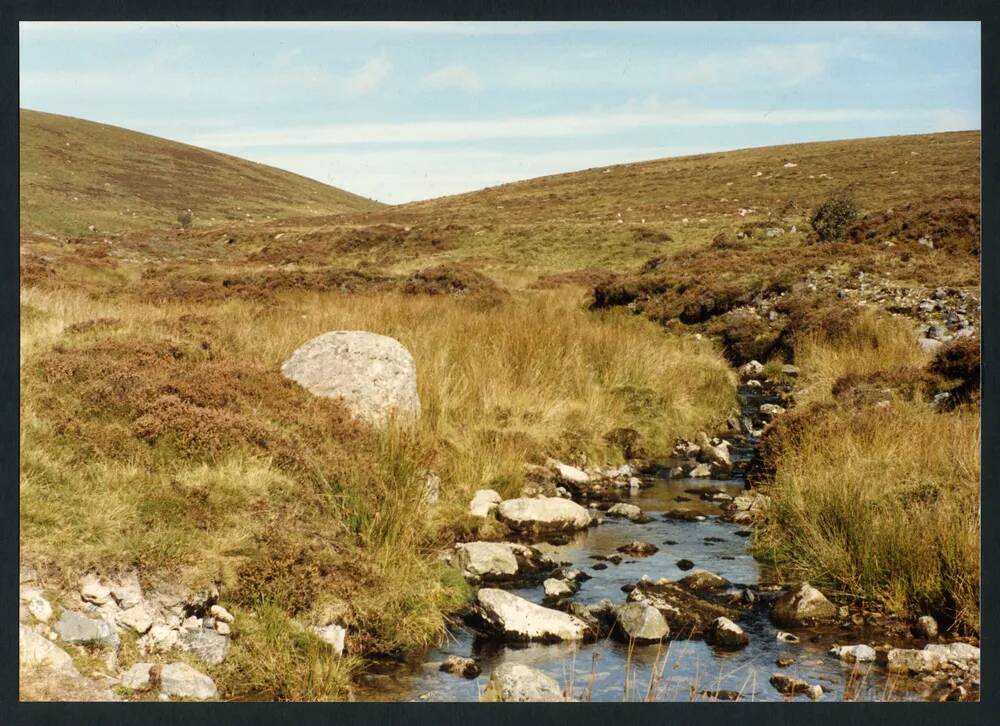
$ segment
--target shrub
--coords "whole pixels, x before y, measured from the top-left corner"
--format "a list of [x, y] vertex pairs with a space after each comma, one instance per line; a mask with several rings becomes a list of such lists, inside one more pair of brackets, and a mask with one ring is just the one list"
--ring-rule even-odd
[[193, 220], [193, 216], [191, 210], [181, 210], [177, 215], [177, 221], [181, 228], [186, 230], [191, 227]]
[[824, 202], [814, 210], [810, 222], [813, 228], [821, 241], [843, 240], [846, 235], [848, 228], [855, 222], [859, 215], [858, 207], [854, 200], [848, 197], [834, 197]]

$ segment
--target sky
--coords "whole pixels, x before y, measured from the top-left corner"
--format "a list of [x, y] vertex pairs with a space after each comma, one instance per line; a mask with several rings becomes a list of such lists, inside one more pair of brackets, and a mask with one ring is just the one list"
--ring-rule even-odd
[[477, 189], [519, 179], [632, 161], [784, 143], [980, 128], [980, 34], [977, 22], [794, 23], [594, 22], [528, 23], [51, 23], [20, 23], [20, 106], [112, 124], [274, 165], [384, 202], [399, 203]]

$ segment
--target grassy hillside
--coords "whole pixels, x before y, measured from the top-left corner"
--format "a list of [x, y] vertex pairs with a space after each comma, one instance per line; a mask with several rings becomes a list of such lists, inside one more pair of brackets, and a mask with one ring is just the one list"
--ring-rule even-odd
[[281, 216], [330, 214], [378, 208], [381, 204], [279, 169], [117, 127], [64, 116], [22, 109], [20, 113], [20, 212], [23, 231], [75, 236], [94, 224], [98, 231], [112, 232], [178, 224], [178, 213], [190, 209], [195, 226], [230, 220], [262, 220]]
[[881, 211], [904, 204], [956, 196], [979, 202], [980, 132], [959, 132], [777, 146], [649, 161], [531, 179], [464, 194], [391, 207], [345, 219], [289, 219], [258, 232], [259, 247], [271, 261], [293, 260], [301, 264], [351, 261], [367, 265], [417, 267], [436, 261], [471, 259], [486, 269], [521, 274], [526, 269], [561, 273], [588, 268], [636, 268], [652, 256], [706, 245], [721, 232], [733, 232], [746, 225], [781, 221], [798, 228], [800, 240], [812, 207], [835, 193], [851, 193], [865, 212]]

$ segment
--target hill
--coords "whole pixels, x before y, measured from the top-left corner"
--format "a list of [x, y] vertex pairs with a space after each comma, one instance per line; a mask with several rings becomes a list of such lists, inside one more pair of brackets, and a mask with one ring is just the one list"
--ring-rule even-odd
[[530, 268], [559, 273], [586, 267], [637, 267], [652, 256], [708, 244], [722, 232], [734, 232], [747, 225], [784, 222], [786, 228], [806, 229], [810, 212], [821, 200], [845, 192], [856, 198], [863, 212], [881, 212], [900, 205], [958, 198], [978, 209], [980, 178], [980, 132], [973, 131], [786, 145], [655, 160], [542, 177], [458, 195], [416, 202], [338, 218], [286, 219], [269, 227], [265, 253], [271, 262], [327, 263], [333, 250], [339, 265], [352, 258], [365, 264], [414, 266], [466, 257], [487, 268], [517, 272]]
[[190, 209], [194, 226], [236, 220], [257, 220], [286, 216], [330, 214], [379, 208], [379, 203], [276, 168], [125, 129], [66, 116], [21, 109], [20, 114], [20, 212], [23, 231], [75, 236], [91, 227], [108, 232], [178, 225], [178, 213]]

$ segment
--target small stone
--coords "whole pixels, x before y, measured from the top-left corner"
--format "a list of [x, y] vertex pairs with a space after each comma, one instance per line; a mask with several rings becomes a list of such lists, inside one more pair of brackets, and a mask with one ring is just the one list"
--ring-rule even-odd
[[711, 474], [711, 468], [709, 464], [705, 463], [701, 463], [692, 468], [687, 475], [693, 478], [698, 478], [709, 477]]
[[727, 648], [741, 648], [749, 645], [749, 638], [739, 626], [731, 620], [725, 617], [718, 617], [710, 623], [705, 633], [705, 641], [711, 645]]
[[688, 559], [680, 559], [675, 563], [678, 568], [683, 571], [691, 570], [694, 566], [694, 562]]
[[818, 700], [822, 698], [824, 692], [822, 687], [818, 684], [814, 684], [809, 686], [806, 692], [810, 699], [814, 700]]
[[663, 616], [658, 609], [646, 603], [638, 602], [629, 602], [618, 607], [615, 612], [616, 621], [619, 627], [616, 631], [622, 637], [641, 643], [658, 642], [669, 635], [669, 627]]
[[948, 659], [944, 654], [928, 650], [902, 649], [891, 649], [887, 655], [887, 669], [894, 673], [926, 673], [940, 670], [947, 663]]
[[221, 635], [229, 635], [231, 632], [231, 626], [227, 623], [220, 620], [216, 621], [215, 628]]
[[132, 690], [144, 690], [150, 687], [150, 669], [155, 665], [152, 663], [142, 662], [134, 665], [121, 677], [121, 685]]
[[806, 693], [810, 690], [810, 685], [802, 679], [781, 673], [774, 673], [769, 680], [772, 686], [781, 693], [785, 695], [793, 695]]
[[929, 640], [937, 638], [939, 630], [937, 621], [930, 615], [919, 617], [915, 626], [915, 632], [919, 637]]
[[548, 578], [543, 583], [544, 592], [546, 598], [555, 599], [569, 596], [573, 593], [573, 589], [566, 581], [553, 578]]
[[212, 679], [196, 670], [187, 664], [178, 662], [163, 666], [161, 672], [161, 692], [169, 696], [185, 697], [200, 700], [214, 699], [218, 697], [218, 692]]
[[30, 614], [37, 620], [43, 622], [48, 622], [54, 613], [51, 604], [45, 598], [40, 595], [36, 595], [29, 600], [27, 607]]
[[177, 644], [179, 637], [179, 633], [165, 624], [154, 624], [140, 642], [140, 651], [155, 653], [168, 651]]
[[534, 702], [565, 701], [562, 690], [556, 680], [541, 671], [522, 664], [507, 662], [494, 669], [480, 700], [490, 702]]
[[76, 675], [77, 671], [69, 654], [25, 625], [19, 625], [19, 663], [26, 666], [31, 665], [42, 665], [61, 672]]
[[440, 666], [440, 670], [454, 675], [466, 678], [474, 678], [480, 674], [481, 670], [477, 663], [473, 659], [452, 655], [447, 658]]
[[641, 557], [648, 556], [656, 553], [659, 549], [656, 545], [646, 542], [642, 542], [637, 540], [617, 548], [618, 552]]
[[124, 610], [120, 611], [116, 617], [118, 623], [128, 627], [141, 635], [149, 631], [153, 624], [153, 619], [144, 605], [139, 604]]
[[795, 657], [779, 657], [776, 661], [776, 665], [781, 668], [787, 667], [795, 663]]
[[867, 645], [862, 644], [847, 646], [835, 646], [829, 650], [830, 654], [845, 662], [852, 663], [874, 662], [876, 655], [874, 649]]
[[636, 505], [625, 503], [617, 503], [607, 510], [607, 515], [613, 517], [620, 517], [629, 519], [633, 521], [642, 518], [643, 514], [641, 509]]
[[120, 642], [116, 631], [109, 623], [103, 620], [95, 620], [65, 609], [56, 626], [60, 639], [73, 644], [87, 644], [116, 649]]
[[801, 640], [795, 635], [787, 632], [781, 631], [776, 632], [776, 639], [779, 641], [791, 644], [798, 644]]
[[334, 651], [338, 655], [342, 655], [344, 651], [346, 638], [346, 628], [340, 625], [334, 624], [323, 626], [315, 626], [311, 629], [320, 639], [331, 645]]
[[481, 489], [476, 491], [470, 503], [469, 514], [474, 517], [484, 518], [489, 516], [496, 508], [502, 500], [501, 495], [496, 491], [489, 489]]
[[719, 589], [729, 585], [729, 581], [722, 577], [706, 570], [699, 569], [694, 571], [677, 581], [682, 585], [687, 588], [694, 591]]
[[94, 574], [89, 574], [81, 579], [80, 588], [80, 593], [83, 600], [98, 605], [103, 605], [109, 602], [111, 595], [111, 590], [102, 584]]
[[208, 630], [200, 627], [195, 630], [190, 630], [180, 635], [179, 642], [181, 649], [192, 653], [200, 660], [210, 665], [217, 665], [223, 662], [228, 651], [229, 645], [229, 639], [214, 630]]
[[220, 605], [214, 604], [209, 608], [209, 612], [215, 619], [224, 623], [231, 624], [234, 622], [234, 617], [230, 612]]

